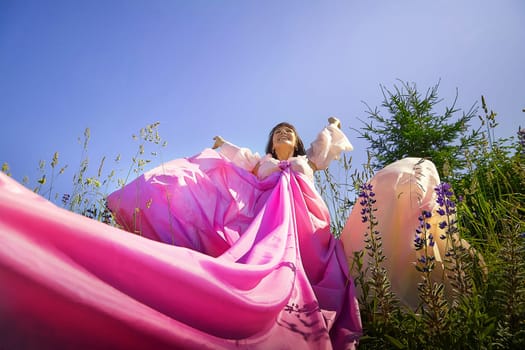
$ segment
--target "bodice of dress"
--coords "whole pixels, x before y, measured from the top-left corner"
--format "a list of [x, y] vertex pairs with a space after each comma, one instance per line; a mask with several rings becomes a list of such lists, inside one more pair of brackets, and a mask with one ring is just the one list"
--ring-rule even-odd
[[313, 181], [313, 170], [310, 162], [316, 170], [323, 170], [327, 168], [332, 160], [339, 159], [340, 155], [342, 151], [350, 151], [354, 148], [347, 137], [340, 129], [333, 125], [328, 125], [318, 134], [316, 138], [311, 144], [304, 156], [291, 157], [287, 161], [283, 161], [273, 158], [271, 154], [267, 154], [262, 157], [257, 153], [252, 153], [249, 149], [245, 148], [239, 147], [227, 141], [221, 146], [219, 152], [238, 166], [254, 173], [259, 179], [263, 179], [275, 172], [281, 171], [281, 169], [288, 166], [294, 171], [302, 174]]
[[308, 163], [308, 158], [305, 156], [301, 156], [293, 157], [285, 161], [280, 161], [274, 158], [269, 154], [268, 154], [263, 157], [259, 163], [256, 174], [258, 178], [263, 179], [275, 172], [277, 172], [289, 166], [293, 171], [301, 173], [307, 176], [308, 178], [313, 179], [313, 172], [312, 168]]

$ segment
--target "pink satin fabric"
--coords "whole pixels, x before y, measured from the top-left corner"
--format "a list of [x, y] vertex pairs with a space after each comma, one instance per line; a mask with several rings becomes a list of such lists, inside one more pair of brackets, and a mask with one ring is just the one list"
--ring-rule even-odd
[[281, 171], [263, 180], [236, 166], [212, 150], [206, 150], [195, 157], [175, 160], [150, 171], [108, 197], [109, 205], [125, 229], [138, 234], [133, 234], [92, 220], [59, 208], [0, 173], [0, 330], [1, 348], [86, 349], [354, 349], [362, 330], [356, 296], [341, 242], [330, 235], [328, 210], [311, 183], [284, 164]]

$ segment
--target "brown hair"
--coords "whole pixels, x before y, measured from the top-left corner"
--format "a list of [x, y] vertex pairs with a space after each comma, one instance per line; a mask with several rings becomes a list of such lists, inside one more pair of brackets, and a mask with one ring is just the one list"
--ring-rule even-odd
[[269, 134], [269, 139], [267, 143], [266, 150], [266, 154], [271, 154], [273, 158], [277, 159], [278, 158], [273, 149], [273, 136], [276, 130], [282, 127], [287, 127], [293, 130], [296, 137], [296, 144], [294, 148], [294, 152], [293, 155], [294, 157], [302, 155], [306, 155], [306, 150], [305, 150], [303, 142], [299, 136], [294, 126], [289, 123], [285, 122], [281, 122], [272, 128]]

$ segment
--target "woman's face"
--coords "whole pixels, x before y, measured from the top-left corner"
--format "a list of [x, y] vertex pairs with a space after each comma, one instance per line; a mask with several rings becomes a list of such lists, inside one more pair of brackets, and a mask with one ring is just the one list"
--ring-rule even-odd
[[274, 148], [280, 145], [285, 145], [283, 144], [291, 145], [294, 149], [297, 141], [297, 137], [294, 131], [290, 127], [284, 126], [282, 126], [275, 130], [272, 137], [272, 141]]

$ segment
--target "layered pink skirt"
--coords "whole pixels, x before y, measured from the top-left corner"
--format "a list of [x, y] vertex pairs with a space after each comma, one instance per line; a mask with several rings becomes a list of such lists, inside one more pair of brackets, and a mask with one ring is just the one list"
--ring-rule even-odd
[[59, 208], [0, 172], [0, 349], [99, 349], [351, 349], [356, 346], [361, 330], [358, 306], [342, 244], [330, 234], [328, 209], [310, 182], [286, 167], [262, 181], [243, 169], [236, 167], [212, 150], [206, 150], [195, 157], [168, 162], [150, 171], [108, 197], [108, 204], [124, 230], [106, 225]]

